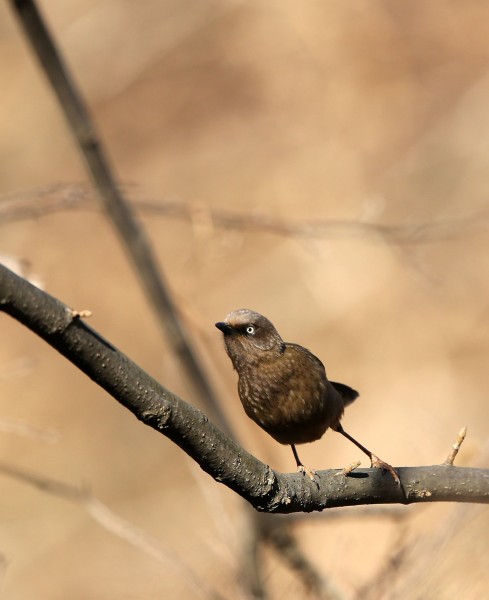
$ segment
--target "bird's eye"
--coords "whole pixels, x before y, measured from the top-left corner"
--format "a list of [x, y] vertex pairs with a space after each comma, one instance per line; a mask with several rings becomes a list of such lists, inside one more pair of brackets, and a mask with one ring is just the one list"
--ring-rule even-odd
[[248, 325], [246, 328], [246, 333], [249, 335], [254, 335], [255, 331], [255, 327], [252, 325]]

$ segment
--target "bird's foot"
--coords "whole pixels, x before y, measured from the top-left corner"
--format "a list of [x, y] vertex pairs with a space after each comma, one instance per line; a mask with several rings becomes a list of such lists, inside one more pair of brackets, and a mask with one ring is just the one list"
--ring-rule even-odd
[[301, 464], [301, 465], [298, 466], [298, 470], [303, 476], [307, 475], [314, 483], [318, 484], [317, 473], [317, 472], [308, 468]]
[[396, 483], [401, 487], [401, 482], [398, 474], [396, 470], [392, 466], [385, 462], [375, 455], [372, 454], [371, 459], [371, 467], [374, 468], [381, 469], [384, 471], [388, 471], [391, 475]]

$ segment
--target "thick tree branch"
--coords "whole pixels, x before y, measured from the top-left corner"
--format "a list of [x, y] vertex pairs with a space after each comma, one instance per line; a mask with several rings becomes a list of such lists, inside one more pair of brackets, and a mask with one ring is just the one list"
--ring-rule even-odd
[[177, 444], [217, 481], [221, 482], [244, 498], [258, 510], [278, 513], [307, 512], [331, 507], [352, 505], [449, 501], [489, 503], [489, 470], [465, 468], [441, 465], [425, 467], [406, 467], [398, 469], [406, 494], [405, 499], [391, 478], [374, 469], [360, 469], [346, 477], [339, 470], [319, 471], [320, 487], [298, 474], [282, 474], [274, 471], [247, 452], [211, 423], [203, 413], [185, 402], [154, 380], [101, 336], [79, 319], [74, 317], [67, 306], [0, 265], [0, 309], [18, 320], [55, 348], [143, 422], [159, 431]]

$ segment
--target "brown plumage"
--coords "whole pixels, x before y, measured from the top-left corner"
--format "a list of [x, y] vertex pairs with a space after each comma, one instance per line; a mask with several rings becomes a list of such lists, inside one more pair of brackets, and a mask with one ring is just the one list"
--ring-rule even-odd
[[239, 309], [229, 314], [223, 322], [216, 323], [216, 327], [222, 331], [227, 352], [238, 375], [238, 392], [246, 414], [275, 439], [280, 443], [291, 445], [299, 470], [314, 479], [314, 472], [303, 467], [294, 445], [318, 440], [330, 428], [344, 435], [368, 455], [374, 466], [389, 470], [398, 482], [397, 472], [389, 465], [379, 459], [345, 432], [340, 423], [345, 408], [358, 397], [358, 392], [343, 384], [328, 381], [323, 363], [308, 350], [299, 345], [284, 342], [271, 322], [259, 313], [246, 309]]

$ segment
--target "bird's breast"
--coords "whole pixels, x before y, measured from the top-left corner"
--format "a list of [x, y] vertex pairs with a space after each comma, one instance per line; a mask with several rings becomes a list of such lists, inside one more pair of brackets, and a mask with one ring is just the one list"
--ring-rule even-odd
[[[311, 360], [300, 352], [289, 350], [279, 357], [271, 359], [238, 371], [239, 375], [238, 392], [246, 414], [280, 443], [291, 444], [310, 442], [320, 438], [329, 426], [341, 416], [342, 410], [341, 399], [326, 379], [324, 368], [318, 360]], [[338, 404], [336, 395], [340, 400]]]

